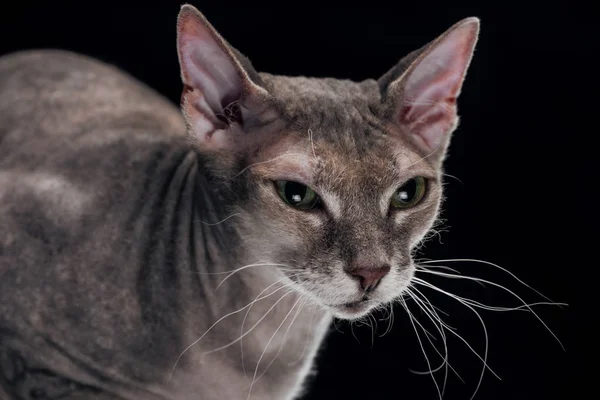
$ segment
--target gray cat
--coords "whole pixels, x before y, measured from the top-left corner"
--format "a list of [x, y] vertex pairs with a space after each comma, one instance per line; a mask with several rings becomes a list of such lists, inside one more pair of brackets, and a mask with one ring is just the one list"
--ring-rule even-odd
[[256, 72], [246, 58], [228, 44], [195, 8], [185, 5], [179, 15], [177, 44], [183, 84], [182, 113], [161, 96], [115, 68], [85, 57], [61, 51], [26, 51], [0, 58], [0, 399], [298, 399], [332, 317], [357, 319], [400, 298], [415, 273], [411, 253], [435, 222], [442, 196], [442, 162], [457, 120], [456, 101], [477, 41], [479, 22], [476, 18], [463, 19], [430, 44], [408, 55], [378, 80], [352, 81], [279, 76]]

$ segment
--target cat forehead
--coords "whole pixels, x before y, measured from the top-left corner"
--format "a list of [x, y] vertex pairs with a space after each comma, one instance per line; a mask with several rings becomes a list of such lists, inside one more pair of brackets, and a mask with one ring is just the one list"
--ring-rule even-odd
[[357, 82], [327, 78], [288, 77], [265, 74], [260, 74], [266, 87], [277, 100], [280, 119], [286, 121], [284, 131], [274, 143], [262, 152], [262, 159], [271, 161], [264, 165], [265, 170], [290, 178], [297, 178], [303, 182], [338, 192], [344, 192], [350, 184], [383, 190], [415, 174], [435, 176], [435, 169], [407, 138], [397, 132], [390, 134], [387, 123], [381, 116], [379, 88], [375, 80]]
[[309, 139], [311, 151], [318, 147], [321, 153], [327, 153], [330, 160], [350, 158], [355, 159], [364, 157], [364, 153], [380, 154], [390, 143], [386, 130], [386, 124], [380, 116], [380, 97], [377, 83], [372, 80], [357, 82], [327, 78], [290, 77], [262, 74], [264, 81], [276, 104], [278, 119], [284, 124], [284, 147], [302, 147]]
[[323, 127], [330, 126], [342, 127], [359, 123], [365, 114], [377, 111], [380, 103], [380, 91], [376, 81], [370, 80], [359, 82], [329, 78], [294, 77], [280, 76], [261, 73], [261, 77], [267, 89], [276, 100], [279, 109], [286, 118], [297, 124], [310, 124]]

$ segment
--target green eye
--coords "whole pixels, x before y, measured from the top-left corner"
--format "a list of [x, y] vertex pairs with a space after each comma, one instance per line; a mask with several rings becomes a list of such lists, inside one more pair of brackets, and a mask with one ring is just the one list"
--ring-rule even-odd
[[319, 196], [309, 187], [299, 183], [290, 181], [276, 181], [275, 183], [280, 197], [288, 204], [296, 208], [304, 210], [312, 209], [319, 203]]
[[422, 177], [416, 177], [409, 180], [401, 187], [396, 191], [392, 197], [391, 202], [392, 207], [404, 209], [412, 207], [419, 203], [424, 197], [426, 186], [426, 180]]

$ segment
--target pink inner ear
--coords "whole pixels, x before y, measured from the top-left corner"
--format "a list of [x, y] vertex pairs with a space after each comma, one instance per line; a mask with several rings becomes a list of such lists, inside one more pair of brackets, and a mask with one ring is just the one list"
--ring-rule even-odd
[[178, 49], [182, 79], [185, 86], [182, 96], [182, 105], [192, 135], [195, 141], [201, 149], [210, 150], [222, 149], [228, 147], [230, 143], [230, 136], [223, 121], [227, 112], [226, 106], [240, 98], [243, 90], [243, 78], [238, 66], [232, 58], [226, 43], [202, 16], [196, 10], [184, 9], [180, 14], [177, 29]]
[[427, 55], [416, 64], [405, 78], [402, 99], [398, 115], [399, 122], [407, 127], [410, 133], [415, 135], [415, 139], [429, 151], [435, 151], [444, 141], [457, 120], [456, 103], [466, 71], [471, 58], [477, 35], [477, 24], [467, 23], [462, 26], [458, 27], [434, 45]]
[[178, 28], [178, 36], [181, 67], [182, 76], [186, 85], [201, 92], [213, 113], [221, 113], [226, 102], [236, 100], [241, 95], [242, 85], [240, 74], [230, 57], [223, 48], [223, 44], [218, 42], [214, 32], [195, 15], [191, 14], [182, 15]]

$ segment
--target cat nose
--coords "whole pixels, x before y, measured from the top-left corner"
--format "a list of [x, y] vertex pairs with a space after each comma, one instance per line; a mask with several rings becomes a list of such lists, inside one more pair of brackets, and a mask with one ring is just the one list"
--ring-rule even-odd
[[390, 270], [390, 265], [383, 265], [378, 267], [360, 267], [349, 271], [350, 275], [358, 279], [363, 290], [370, 292], [374, 290], [377, 286], [381, 280]]

